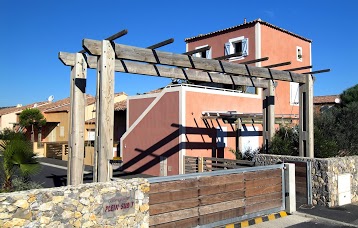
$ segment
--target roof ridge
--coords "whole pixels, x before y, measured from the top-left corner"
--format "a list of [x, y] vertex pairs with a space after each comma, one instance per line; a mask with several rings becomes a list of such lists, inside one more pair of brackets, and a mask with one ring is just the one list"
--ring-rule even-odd
[[273, 28], [281, 31], [296, 37], [309, 42], [311, 42], [313, 41], [309, 39], [287, 30], [279, 27], [268, 22], [264, 21], [260, 18], [258, 18], [258, 19], [237, 25], [233, 26], [223, 29], [212, 32], [206, 33], [207, 34], [202, 34], [195, 36], [187, 38], [186, 37], [184, 41], [186, 42], [202, 38], [212, 35], [228, 31], [240, 28], [241, 27], [253, 25], [257, 23], [260, 23]]

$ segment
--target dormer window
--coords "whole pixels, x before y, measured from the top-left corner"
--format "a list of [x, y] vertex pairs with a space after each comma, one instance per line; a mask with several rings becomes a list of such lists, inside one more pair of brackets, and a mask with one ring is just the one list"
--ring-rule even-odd
[[[209, 59], [211, 59], [211, 47], [210, 49], [205, 51], [199, 52], [193, 55], [196, 57], [199, 57]], [[203, 48], [208, 46], [209, 45], [204, 45], [202, 46], [197, 47], [194, 49], [198, 49]]]
[[224, 55], [236, 54], [237, 53], [241, 56], [234, 57], [229, 59], [232, 60], [238, 60], [242, 59], [248, 55], [248, 38], [246, 38], [243, 36], [240, 37], [229, 39], [229, 42], [225, 43]]

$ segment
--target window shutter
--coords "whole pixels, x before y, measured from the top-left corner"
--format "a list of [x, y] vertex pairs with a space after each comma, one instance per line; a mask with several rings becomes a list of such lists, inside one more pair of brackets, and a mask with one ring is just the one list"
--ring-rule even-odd
[[290, 103], [293, 104], [299, 104], [299, 83], [291, 82], [290, 83]]
[[211, 59], [212, 58], [211, 55], [211, 49], [207, 50], [206, 51], [206, 57], [207, 59]]
[[246, 38], [242, 40], [242, 56], [247, 56], [248, 54], [248, 38]]
[[225, 43], [224, 50], [224, 55], [229, 55], [230, 53], [230, 42], [226, 42], [228, 43]]

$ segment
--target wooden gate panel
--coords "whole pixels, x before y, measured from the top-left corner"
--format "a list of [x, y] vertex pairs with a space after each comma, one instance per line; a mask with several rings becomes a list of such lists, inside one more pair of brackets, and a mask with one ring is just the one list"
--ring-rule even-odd
[[282, 169], [283, 165], [277, 165], [271, 169], [266, 167], [262, 170], [254, 171], [236, 171], [240, 173], [228, 174], [222, 174], [214, 172], [201, 176], [188, 175], [188, 179], [182, 180], [180, 175], [175, 181], [158, 182], [159, 178], [156, 182], [151, 184], [151, 189], [149, 195], [149, 199], [150, 227], [194, 227], [212, 223], [229, 219], [237, 219], [242, 216], [250, 215], [250, 213], [280, 210], [283, 204], [282, 177], [283, 172]]

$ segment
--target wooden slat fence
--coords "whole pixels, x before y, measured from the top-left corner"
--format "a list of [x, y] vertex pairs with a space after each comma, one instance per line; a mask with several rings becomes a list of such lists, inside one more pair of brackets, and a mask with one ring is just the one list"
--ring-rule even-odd
[[251, 161], [243, 160], [236, 160], [220, 158], [206, 157], [199, 157], [185, 156], [185, 173], [193, 173], [204, 172], [221, 170], [228, 169], [234, 169], [246, 167], [250, 167], [255, 166], [255, 163]]
[[61, 159], [62, 159], [62, 147], [63, 143], [51, 142], [47, 142], [46, 145], [46, 157], [50, 158]]
[[263, 214], [277, 212], [283, 209], [283, 194], [282, 185], [283, 165], [245, 168], [228, 171], [222, 171], [182, 175], [178, 175], [179, 180], [171, 180], [166, 177], [161, 183], [159, 178], [153, 182], [149, 179], [151, 183], [149, 197], [150, 227], [193, 227], [211, 224], [215, 226], [219, 223], [225, 224], [225, 220], [232, 222], [256, 216]]

